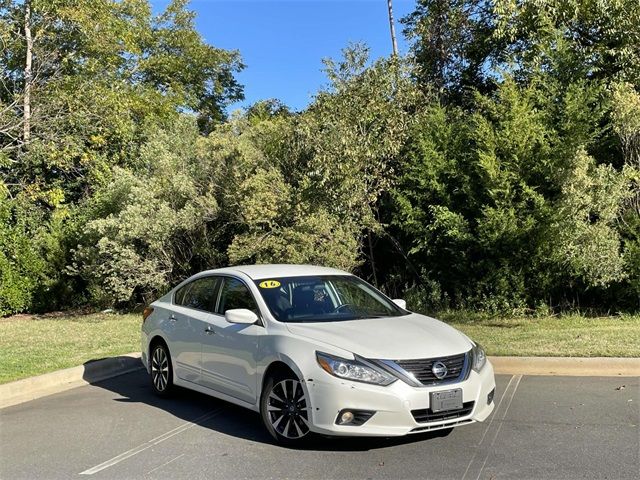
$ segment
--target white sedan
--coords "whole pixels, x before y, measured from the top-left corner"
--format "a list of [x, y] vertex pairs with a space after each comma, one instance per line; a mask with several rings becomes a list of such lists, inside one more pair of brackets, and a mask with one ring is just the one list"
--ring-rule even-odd
[[458, 426], [485, 420], [494, 408], [495, 381], [493, 369], [481, 347], [457, 330], [435, 319], [408, 311], [404, 301], [390, 299], [358, 277], [336, 269], [304, 265], [252, 265], [205, 271], [190, 277], [145, 309], [141, 342], [143, 362], [149, 372], [153, 388], [158, 395], [168, 395], [175, 385], [205, 393], [259, 412], [270, 434], [281, 443], [295, 444], [305, 440], [313, 433], [328, 435], [395, 436], [441, 429], [445, 433]]

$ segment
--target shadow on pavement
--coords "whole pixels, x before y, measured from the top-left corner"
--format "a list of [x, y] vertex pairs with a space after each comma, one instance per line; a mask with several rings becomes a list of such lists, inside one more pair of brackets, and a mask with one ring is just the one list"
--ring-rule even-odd
[[[220, 433], [249, 441], [277, 445], [265, 429], [258, 413], [209, 396], [179, 387], [170, 398], [161, 398], [155, 395], [151, 387], [149, 375], [142, 369], [93, 384], [94, 386], [108, 390], [119, 395], [114, 401], [125, 403], [140, 403], [163, 410], [177, 417]], [[417, 434], [400, 437], [383, 438], [375, 437], [317, 437], [300, 448], [305, 450], [332, 451], [363, 451], [384, 448], [438, 438], [444, 436], [446, 431], [436, 431], [436, 432]], [[198, 421], [196, 420], [215, 409], [221, 409], [217, 415]]]

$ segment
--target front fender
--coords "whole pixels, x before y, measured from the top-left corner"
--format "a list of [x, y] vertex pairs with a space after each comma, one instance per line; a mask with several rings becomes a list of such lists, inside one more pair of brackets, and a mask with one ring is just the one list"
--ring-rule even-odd
[[[261, 349], [263, 356], [258, 364], [257, 372], [258, 376], [257, 382], [260, 387], [257, 406], [259, 407], [267, 372], [274, 363], [281, 362], [291, 369], [300, 380], [307, 399], [312, 399], [310, 390], [317, 379], [328, 375], [318, 364], [316, 358], [316, 351], [320, 350], [330, 354], [347, 358], [353, 358], [353, 354], [330, 345], [321, 344], [302, 337], [295, 337], [287, 335], [271, 335], [263, 337], [264, 343]], [[313, 421], [313, 404], [310, 413], [310, 420]]]

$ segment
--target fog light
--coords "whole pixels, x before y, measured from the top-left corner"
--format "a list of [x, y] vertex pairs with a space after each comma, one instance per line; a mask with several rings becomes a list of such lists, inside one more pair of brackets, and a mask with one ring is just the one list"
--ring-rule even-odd
[[342, 409], [338, 414], [336, 418], [335, 423], [339, 425], [360, 426], [367, 422], [376, 412], [368, 410], [358, 410]]
[[345, 424], [349, 423], [353, 421], [354, 417], [353, 413], [349, 411], [346, 411], [341, 414], [339, 423], [341, 424]]
[[487, 405], [490, 405], [492, 402], [494, 397], [495, 391], [495, 387], [487, 396]]

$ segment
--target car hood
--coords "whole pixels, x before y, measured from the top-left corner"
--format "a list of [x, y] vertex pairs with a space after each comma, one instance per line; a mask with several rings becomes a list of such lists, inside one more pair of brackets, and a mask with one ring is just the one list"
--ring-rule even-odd
[[418, 314], [411, 314], [405, 316], [355, 320], [335, 322], [301, 323], [288, 323], [287, 328], [292, 334], [304, 337], [340, 348], [370, 359], [400, 360], [437, 357], [458, 354], [468, 351], [473, 346], [462, 333], [438, 320]]

